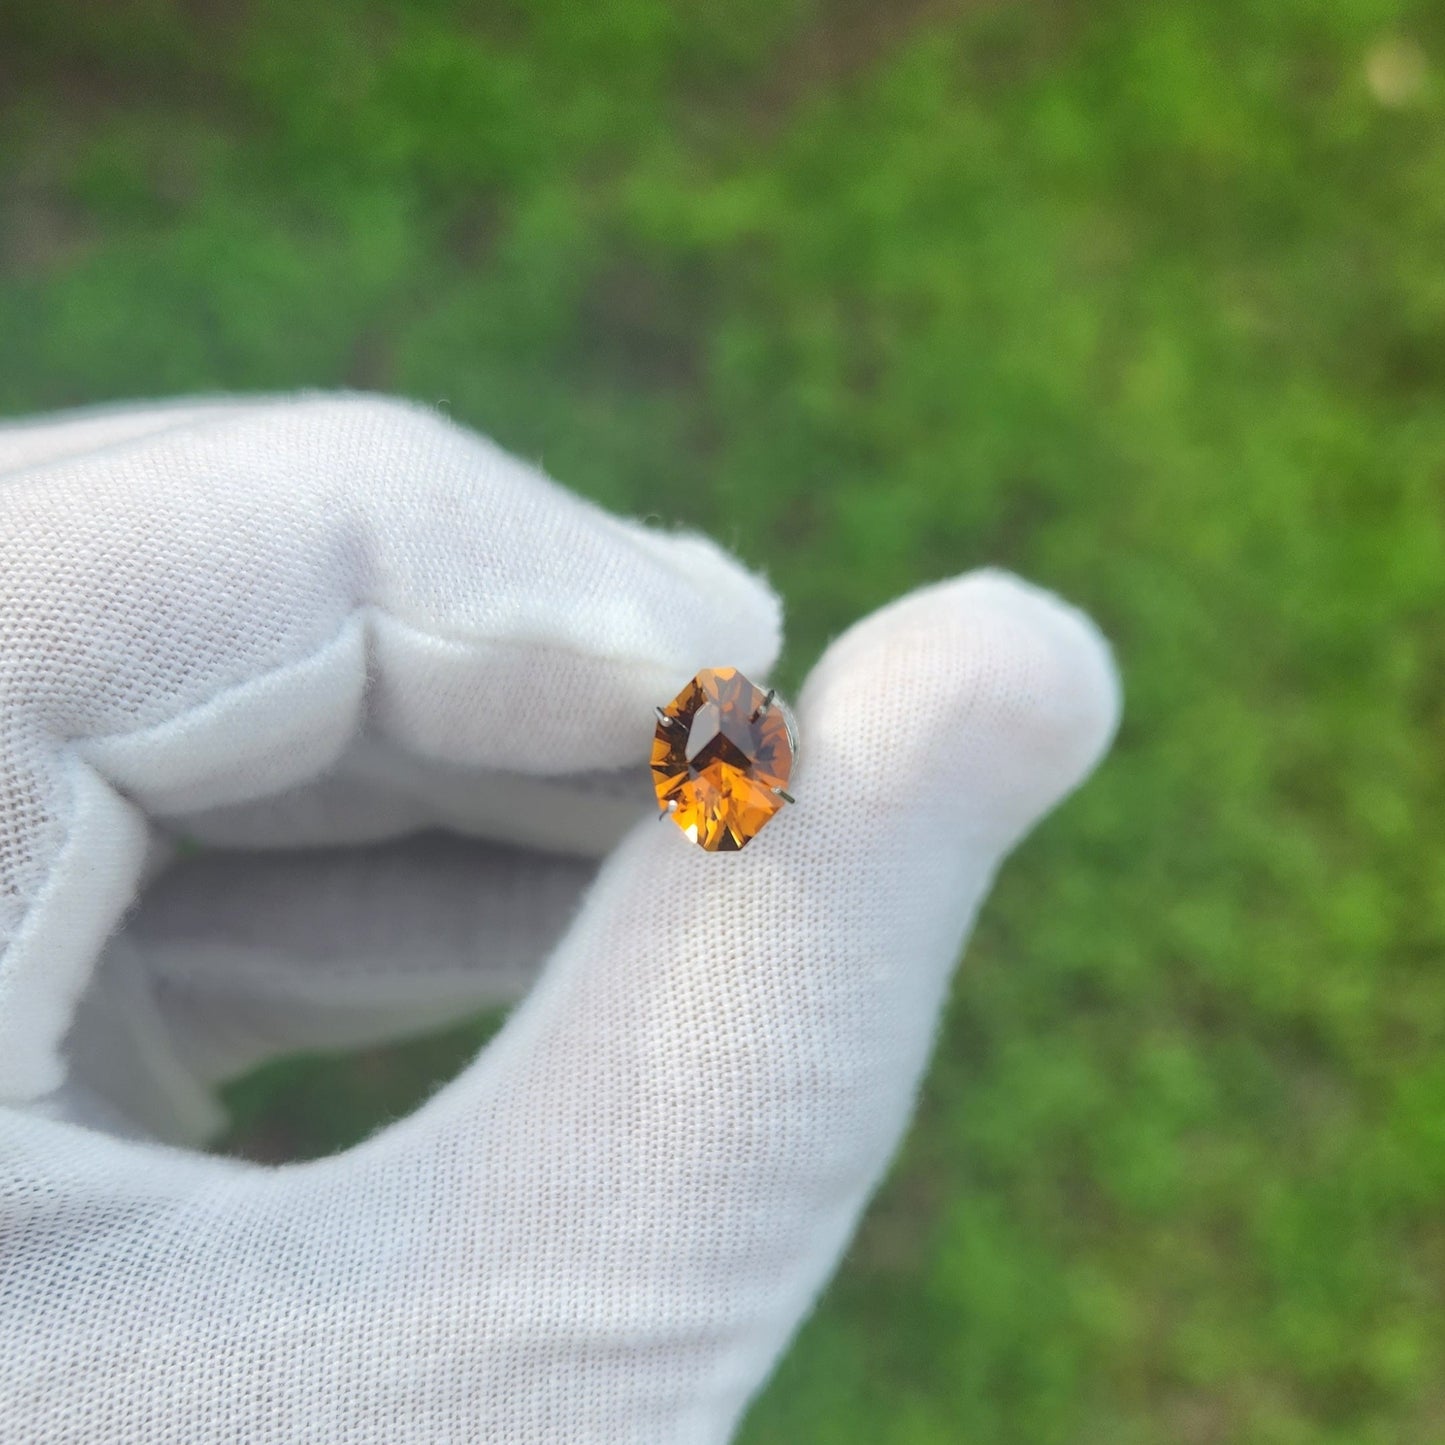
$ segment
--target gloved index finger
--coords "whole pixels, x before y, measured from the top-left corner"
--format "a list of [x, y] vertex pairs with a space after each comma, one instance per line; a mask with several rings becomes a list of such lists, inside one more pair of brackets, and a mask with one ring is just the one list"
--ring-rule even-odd
[[190, 557], [164, 559], [166, 572], [187, 584], [155, 600], [152, 621], [185, 633], [185, 679], [153, 692], [170, 693], [170, 715], [191, 711], [207, 692], [307, 665], [330, 647], [348, 653], [315, 698], [321, 714], [330, 715], [359, 687], [358, 655], [367, 655], [366, 713], [373, 727], [409, 749], [455, 762], [549, 773], [618, 765], [642, 756], [648, 710], [700, 666], [719, 659], [765, 670], [778, 648], [778, 604], [769, 589], [705, 539], [649, 532], [582, 501], [482, 439], [419, 409], [365, 397], [284, 404], [168, 439], [160, 463], [182, 482], [167, 500], [192, 517], [177, 543]]

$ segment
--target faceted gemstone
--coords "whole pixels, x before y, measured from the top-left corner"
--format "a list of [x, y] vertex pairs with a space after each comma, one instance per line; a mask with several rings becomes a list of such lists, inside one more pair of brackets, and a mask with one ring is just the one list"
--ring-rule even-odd
[[659, 713], [651, 764], [658, 801], [687, 836], [707, 851], [736, 851], [746, 845], [787, 801], [784, 795], [793, 764], [795, 745], [785, 709], [733, 668], [704, 669]]

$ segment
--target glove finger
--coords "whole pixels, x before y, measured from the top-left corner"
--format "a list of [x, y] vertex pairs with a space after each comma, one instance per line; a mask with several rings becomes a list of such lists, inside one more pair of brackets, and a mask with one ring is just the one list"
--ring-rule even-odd
[[594, 857], [609, 851], [644, 811], [656, 811], [655, 795], [645, 766], [554, 776], [485, 769], [416, 756], [374, 739], [360, 739], [324, 774], [274, 796], [186, 814], [183, 819], [166, 821], [192, 841], [231, 849], [296, 848], [372, 843], [436, 829], [533, 848]]
[[[1082, 616], [1018, 581], [986, 573], [925, 590], [864, 621], [830, 648], [800, 697], [797, 801], [741, 854], [704, 855], [668, 827], [642, 824], [605, 866], [584, 910], [528, 998], [474, 1066], [419, 1113], [371, 1142], [363, 1154], [327, 1162], [336, 1187], [384, 1187], [424, 1158], [456, 1258], [485, 1257], [486, 1278], [470, 1279], [474, 1331], [506, 1338], [508, 1301], [525, 1295], [540, 1256], [567, 1282], [557, 1328], [587, 1345], [570, 1378], [595, 1369], [601, 1389], [608, 1361], [645, 1339], [629, 1381], [665, 1419], [726, 1419], [740, 1410], [838, 1258], [906, 1123], [959, 944], [1004, 852], [1095, 765], [1116, 725], [1118, 689], [1105, 644]], [[479, 1189], [489, 1202], [482, 1219], [472, 1212]]]
[[236, 1075], [274, 1054], [304, 1049], [356, 1047], [440, 1027], [485, 1007], [512, 1003], [528, 988], [538, 963], [556, 943], [597, 871], [595, 863], [434, 834], [365, 850], [318, 850], [291, 858], [269, 852], [185, 860], [150, 891], [127, 924], [123, 938], [143, 962], [179, 1047], [199, 1076], [211, 1082]]
[[[121, 472], [96, 519], [115, 573], [88, 599], [99, 613], [127, 601], [129, 653], [165, 647], [145, 676], [143, 702], [123, 660], [91, 707], [105, 714], [83, 730], [85, 755], [153, 813], [168, 815], [259, 797], [315, 774], [354, 739], [363, 684], [368, 731], [418, 755], [470, 766], [547, 774], [621, 765], [645, 756], [647, 732], [638, 719], [708, 657], [737, 656], [740, 665], [766, 669], [778, 646], [778, 608], [768, 588], [702, 537], [659, 534], [602, 513], [487, 442], [422, 410], [368, 397], [276, 402], [162, 436], [160, 443], [106, 454], [104, 473]], [[64, 571], [47, 582], [76, 611], [78, 576]], [[140, 533], [184, 513], [161, 552]], [[66, 491], [61, 467], [46, 470], [51, 495]], [[351, 665], [363, 653], [370, 676]]]
[[180, 860], [145, 894], [109, 947], [77, 1012], [69, 1039], [71, 1084], [105, 1100], [148, 1134], [172, 1142], [199, 1143], [224, 1125], [212, 1087], [280, 1054], [352, 1048], [417, 1035], [518, 999], [570, 920], [597, 867], [593, 862], [433, 834], [371, 848], [201, 855]]
[[649, 708], [703, 664], [724, 659], [765, 669], [778, 646], [777, 603], [767, 588], [703, 539], [659, 536], [602, 514], [479, 438], [421, 410], [367, 397], [261, 403], [9, 474], [0, 488], [0, 612], [7, 643], [0, 726], [0, 1099], [35, 1097], [60, 1083], [58, 1044], [99, 947], [135, 891], [147, 844], [143, 813], [174, 817], [274, 794], [324, 772], [364, 728], [406, 751], [475, 768], [561, 774], [642, 760]]

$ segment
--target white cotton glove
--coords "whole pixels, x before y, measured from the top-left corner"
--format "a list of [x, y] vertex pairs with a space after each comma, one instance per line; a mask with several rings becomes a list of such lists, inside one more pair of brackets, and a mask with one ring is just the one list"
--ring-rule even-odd
[[[1116, 721], [1117, 689], [1105, 645], [1083, 617], [1010, 577], [982, 573], [916, 592], [860, 623], [830, 648], [799, 697], [796, 798], [742, 854], [706, 854], [653, 820], [645, 766], [653, 713], [702, 665], [734, 665], [761, 679], [779, 647], [773, 595], [709, 543], [615, 521], [437, 415], [373, 398], [303, 398], [94, 413], [0, 429], [0, 1440], [26, 1445], [460, 1445], [464, 1442], [724, 1442], [834, 1266], [905, 1126], [958, 946], [1002, 856], [1098, 760]], [[275, 1169], [183, 1150], [218, 1126], [213, 1084], [283, 1050], [372, 1040], [434, 1025], [531, 990], [480, 1059], [415, 1113], [340, 1156]], [[594, 882], [584, 860], [616, 846]]]

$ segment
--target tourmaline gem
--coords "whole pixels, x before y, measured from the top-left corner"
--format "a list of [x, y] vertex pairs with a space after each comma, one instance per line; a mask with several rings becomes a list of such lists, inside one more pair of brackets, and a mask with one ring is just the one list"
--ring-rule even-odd
[[702, 669], [660, 713], [650, 762], [659, 804], [689, 838], [707, 851], [735, 851], [743, 848], [782, 807], [794, 760], [794, 742], [783, 707], [734, 668]]

